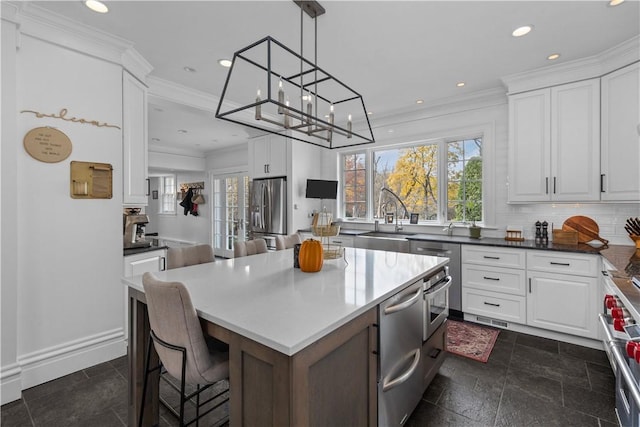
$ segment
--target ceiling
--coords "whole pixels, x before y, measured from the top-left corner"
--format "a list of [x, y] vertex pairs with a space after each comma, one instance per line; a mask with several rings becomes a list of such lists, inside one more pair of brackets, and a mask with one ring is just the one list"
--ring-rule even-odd
[[[323, 1], [326, 13], [318, 18], [318, 65], [362, 94], [375, 131], [376, 118], [396, 112], [420, 109], [445, 99], [503, 87], [500, 77], [592, 56], [640, 34], [640, 2], [629, 0], [614, 8], [605, 1]], [[228, 71], [217, 63], [220, 58], [232, 58], [235, 51], [269, 35], [296, 51], [300, 51], [300, 10], [291, 0], [277, 1], [105, 1], [110, 11], [104, 15], [92, 12], [79, 1], [41, 1], [34, 4], [79, 22], [133, 42], [135, 48], [154, 68], [150, 75], [219, 97]], [[247, 128], [217, 120], [211, 112], [151, 98], [149, 112], [149, 142], [151, 151], [185, 150], [202, 153], [237, 143], [251, 136]], [[313, 22], [305, 14], [304, 25], [305, 57], [313, 58]], [[533, 24], [533, 31], [524, 37], [515, 38], [510, 35], [516, 27]], [[560, 58], [554, 61], [546, 59], [551, 53], [560, 53]], [[462, 88], [455, 85], [460, 81], [466, 82]]]

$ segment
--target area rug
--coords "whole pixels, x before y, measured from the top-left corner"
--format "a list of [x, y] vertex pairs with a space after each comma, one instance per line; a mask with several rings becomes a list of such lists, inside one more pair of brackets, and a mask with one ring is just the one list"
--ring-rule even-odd
[[499, 331], [494, 329], [471, 323], [447, 320], [447, 337], [446, 350], [451, 353], [470, 358], [485, 363], [487, 362], [499, 333]]

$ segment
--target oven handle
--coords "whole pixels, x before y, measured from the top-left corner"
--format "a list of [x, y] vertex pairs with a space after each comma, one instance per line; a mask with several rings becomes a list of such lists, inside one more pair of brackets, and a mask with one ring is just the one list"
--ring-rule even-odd
[[636, 406], [640, 407], [640, 390], [626, 362], [621, 348], [611, 344], [616, 340], [610, 333], [606, 316], [603, 314], [599, 314], [599, 319], [605, 332], [607, 339], [603, 344], [608, 347], [613, 355], [617, 366], [617, 371], [621, 373], [624, 380], [635, 402]]
[[414, 359], [409, 369], [399, 376], [391, 380], [387, 377], [384, 379], [383, 384], [382, 391], [385, 392], [393, 388], [398, 386], [408, 380], [417, 368], [420, 361], [420, 348], [416, 348], [403, 359], [406, 360], [413, 356]]
[[405, 309], [411, 306], [417, 302], [420, 297], [422, 292], [422, 288], [418, 287], [415, 295], [401, 303], [386, 307], [384, 310], [384, 314], [391, 314]]
[[448, 276], [438, 283], [430, 288], [424, 291], [425, 296], [426, 295], [430, 295], [447, 289], [451, 286], [452, 280], [452, 276], [448, 275]]

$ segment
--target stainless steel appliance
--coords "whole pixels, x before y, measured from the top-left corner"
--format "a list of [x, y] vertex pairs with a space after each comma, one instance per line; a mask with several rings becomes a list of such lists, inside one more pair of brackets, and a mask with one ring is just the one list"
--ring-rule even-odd
[[283, 176], [279, 178], [255, 179], [252, 182], [250, 196], [250, 232], [253, 234], [287, 234], [286, 197], [286, 180]]
[[380, 371], [378, 383], [378, 425], [383, 426], [399, 426], [404, 424], [419, 402], [423, 393], [421, 356], [422, 340], [422, 325], [423, 307], [422, 303], [423, 285], [421, 281], [411, 285], [379, 305], [379, 355]]
[[616, 396], [616, 409], [619, 425], [627, 427], [640, 427], [640, 343], [630, 337], [624, 328], [635, 325], [635, 321], [623, 301], [624, 295], [616, 295], [616, 287], [608, 282], [608, 278], [605, 273], [604, 284], [605, 293], [603, 313], [599, 315], [603, 333], [603, 342], [605, 350], [616, 378], [615, 392]]
[[138, 248], [151, 246], [151, 240], [147, 241], [145, 238], [145, 226], [149, 221], [148, 216], [143, 214], [123, 214], [123, 229], [124, 248]]
[[452, 278], [449, 274], [449, 269], [446, 265], [444, 269], [425, 280], [423, 286], [423, 302], [424, 306], [423, 313], [423, 341], [427, 341], [432, 334], [444, 323], [448, 316], [449, 312], [449, 292], [452, 282]]
[[411, 242], [411, 253], [435, 256], [446, 257], [450, 259], [448, 266], [452, 281], [449, 291], [449, 305], [451, 317], [463, 318], [461, 296], [461, 245], [442, 242], [413, 240]]

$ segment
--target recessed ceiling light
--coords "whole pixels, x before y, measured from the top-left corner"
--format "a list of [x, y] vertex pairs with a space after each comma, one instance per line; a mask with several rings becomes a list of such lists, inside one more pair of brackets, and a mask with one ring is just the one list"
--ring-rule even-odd
[[196, 69], [188, 66], [186, 66], [182, 69], [187, 72], [194, 73], [196, 72]]
[[373, 114], [372, 111], [368, 111], [367, 114], [368, 115], [372, 115]]
[[610, 0], [608, 5], [614, 7], [612, 6], [616, 6], [624, 2], [626, 0]]
[[516, 37], [520, 37], [525, 35], [529, 33], [532, 29], [532, 26], [528, 25], [524, 26], [522, 26], [518, 28], [517, 28], [512, 32], [512, 36]]
[[228, 59], [219, 59], [218, 62], [220, 66], [227, 68], [231, 67], [232, 63], [232, 61]]
[[459, 82], [455, 85], [458, 87], [463, 87], [465, 86], [465, 82]]
[[181, 129], [180, 128], [177, 132], [181, 134], [186, 134], [187, 132], [187, 130]]
[[561, 54], [555, 53], [550, 55], [546, 58], [549, 60], [554, 60], [559, 58]]
[[393, 129], [389, 129], [388, 132], [388, 133], [392, 133], [395, 131]]
[[94, 11], [98, 13], [107, 13], [108, 11], [108, 7], [103, 3], [97, 0], [86, 0], [85, 2], [85, 6]]
[[423, 104], [424, 102], [424, 100], [422, 99], [417, 99], [416, 102], [416, 104]]

